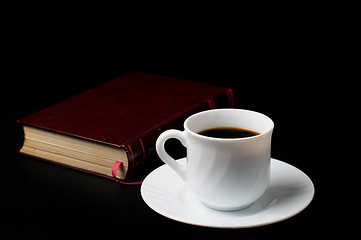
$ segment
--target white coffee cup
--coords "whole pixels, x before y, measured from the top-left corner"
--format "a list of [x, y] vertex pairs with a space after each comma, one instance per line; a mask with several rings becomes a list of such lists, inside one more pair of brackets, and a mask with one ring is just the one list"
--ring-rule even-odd
[[[159, 157], [175, 171], [187, 184], [196, 197], [207, 206], [217, 210], [228, 211], [236, 210], [248, 207], [260, 197], [265, 191], [268, 186], [270, 175], [270, 160], [271, 138], [274, 125], [272, 120], [268, 117], [260, 113], [252, 111], [239, 109], [217, 109], [196, 113], [185, 120], [183, 132], [176, 130], [168, 130], [162, 133], [158, 138], [156, 144], [156, 149]], [[220, 127], [231, 127], [247, 129], [255, 131], [261, 134], [243, 138], [219, 138], [209, 137], [198, 134], [201, 131], [208, 129]], [[170, 138], [177, 138], [187, 149], [187, 164], [181, 165], [168, 155], [164, 148], [164, 142]]]

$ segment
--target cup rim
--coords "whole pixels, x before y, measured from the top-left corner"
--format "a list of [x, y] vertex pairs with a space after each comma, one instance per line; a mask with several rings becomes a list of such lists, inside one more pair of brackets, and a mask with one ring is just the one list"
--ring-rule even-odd
[[[245, 141], [254, 139], [259, 138], [268, 134], [273, 131], [274, 127], [274, 123], [272, 119], [266, 115], [262, 113], [256, 111], [244, 109], [228, 108], [223, 108], [221, 109], [215, 109], [202, 111], [194, 114], [190, 116], [185, 120], [184, 125], [184, 129], [189, 133], [194, 136], [204, 139], [216, 141]], [[251, 112], [259, 115], [267, 119], [271, 124], [270, 128], [266, 131], [257, 135], [248, 137], [236, 138], [218, 138], [201, 135], [189, 129], [187, 125], [190, 120], [191, 122], [191, 119], [196, 117], [200, 115], [206, 114], [209, 112], [216, 112], [219, 111], [232, 111]]]

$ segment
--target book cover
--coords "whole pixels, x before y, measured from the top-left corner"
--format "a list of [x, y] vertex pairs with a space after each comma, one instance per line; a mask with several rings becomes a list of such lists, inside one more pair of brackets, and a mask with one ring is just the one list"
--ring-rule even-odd
[[[154, 146], [156, 139], [162, 131], [171, 128], [182, 129], [182, 124], [187, 117], [196, 112], [214, 108], [232, 107], [234, 103], [234, 97], [231, 89], [195, 82], [140, 72], [130, 72], [112, 80], [32, 114], [18, 121], [23, 124], [25, 135], [24, 145], [19, 152], [63, 165], [107, 177], [127, 181], [138, 178], [145, 170], [149, 170], [150, 162], [156, 157]], [[117, 151], [119, 151], [119, 159], [117, 160]]]

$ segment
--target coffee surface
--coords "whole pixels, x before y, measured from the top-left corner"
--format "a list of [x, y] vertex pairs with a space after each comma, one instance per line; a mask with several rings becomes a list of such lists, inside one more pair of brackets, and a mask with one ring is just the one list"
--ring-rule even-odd
[[252, 130], [242, 128], [232, 127], [220, 127], [218, 128], [212, 128], [200, 131], [198, 134], [209, 137], [220, 138], [242, 138], [254, 136], [261, 134], [257, 132]]

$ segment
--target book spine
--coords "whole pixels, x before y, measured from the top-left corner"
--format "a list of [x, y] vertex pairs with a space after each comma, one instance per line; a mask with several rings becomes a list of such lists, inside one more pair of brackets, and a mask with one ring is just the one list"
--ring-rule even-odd
[[[137, 139], [130, 144], [122, 145], [121, 148], [126, 151], [128, 159], [128, 170], [125, 179], [119, 179], [113, 174], [114, 178], [118, 181], [124, 183], [133, 183], [135, 182], [140, 183], [139, 181], [145, 178], [150, 172], [163, 163], [156, 154], [155, 143], [158, 136], [164, 131], [168, 129], [177, 129], [182, 130], [184, 121], [190, 116], [198, 112], [218, 108], [234, 107], [234, 95], [232, 89], [227, 89], [222, 94], [210, 98], [204, 103], [191, 109], [186, 113], [174, 120]], [[114, 164], [113, 171], [119, 166], [119, 161]]]

